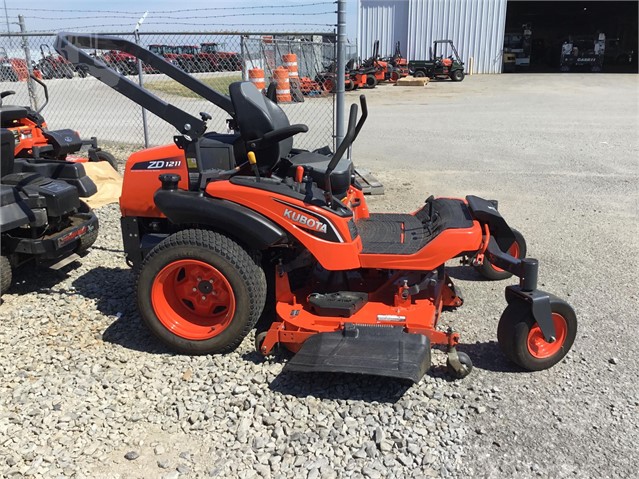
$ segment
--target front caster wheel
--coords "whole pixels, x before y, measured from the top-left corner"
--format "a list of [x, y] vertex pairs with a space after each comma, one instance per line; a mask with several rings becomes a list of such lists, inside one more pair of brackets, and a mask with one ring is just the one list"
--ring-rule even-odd
[[141, 268], [137, 286], [138, 304], [142, 320], [153, 333], [172, 350], [185, 354], [213, 354], [229, 352], [236, 348], [256, 323], [264, 306], [266, 294], [266, 279], [257, 257], [244, 249], [230, 238], [209, 230], [189, 229], [171, 235], [155, 247], [147, 256]]
[[448, 354], [447, 362], [446, 364], [448, 373], [455, 379], [462, 379], [469, 375], [473, 368], [472, 362], [470, 358], [466, 353], [457, 351], [456, 348], [451, 348]]
[[[493, 265], [486, 257], [482, 264], [474, 267], [481, 275], [490, 280], [500, 280], [507, 279], [513, 276], [511, 273]], [[522, 234], [517, 229], [512, 228], [513, 234], [514, 232], [515, 241], [508, 250], [507, 253], [514, 257], [521, 259], [526, 257], [527, 248], [525, 240]]]
[[262, 346], [266, 337], [268, 333], [268, 331], [262, 331], [264, 332], [256, 333], [255, 337], [255, 341], [254, 343], [256, 352], [262, 355], [263, 355], [262, 348]]
[[530, 305], [526, 302], [515, 300], [505, 309], [500, 319], [498, 327], [498, 340], [500, 347], [508, 359], [522, 368], [531, 371], [537, 371], [550, 368], [561, 360], [570, 349], [575, 339], [577, 330], [577, 320], [575, 312], [569, 304], [558, 298], [550, 296], [552, 319], [555, 329], [555, 339], [552, 343], [546, 341], [540, 327], [534, 319]]
[[264, 331], [255, 334], [255, 349], [258, 354], [265, 359], [273, 357], [279, 353], [279, 343], [276, 343], [274, 347], [266, 355], [262, 349], [264, 342], [268, 334], [268, 330]]

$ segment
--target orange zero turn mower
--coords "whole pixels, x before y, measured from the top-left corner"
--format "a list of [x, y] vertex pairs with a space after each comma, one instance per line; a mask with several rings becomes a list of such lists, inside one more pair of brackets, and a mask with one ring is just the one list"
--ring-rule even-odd
[[[461, 307], [464, 299], [448, 274], [444, 263], [457, 257], [491, 279], [520, 278], [518, 283], [506, 287], [506, 307], [499, 322], [497, 338], [506, 357], [525, 370], [538, 370], [551, 367], [563, 358], [576, 338], [577, 320], [573, 309], [564, 301], [537, 288], [538, 260], [526, 258], [524, 237], [509, 226], [497, 210], [497, 203], [474, 196], [462, 198], [428, 198], [421, 207], [410, 213], [372, 213], [354, 177], [351, 159], [343, 157], [358, 135], [368, 115], [365, 98], [361, 97], [362, 116], [358, 119], [358, 105], [351, 105], [347, 134], [335, 152], [294, 149], [293, 136], [307, 132], [307, 125], [290, 124], [284, 111], [248, 82], [231, 83], [227, 97], [135, 44], [115, 37], [60, 33], [55, 48], [67, 58], [87, 65], [91, 74], [176, 127], [178, 133], [171, 144], [134, 153], [127, 162], [121, 199], [122, 230], [127, 260], [137, 270], [137, 302], [143, 322], [163, 342], [177, 352], [187, 354], [227, 353], [237, 347], [261, 317], [270, 317], [270, 324], [256, 335], [256, 349], [265, 356], [282, 347], [294, 353], [285, 370], [359, 373], [419, 381], [431, 365], [431, 347], [436, 345], [448, 351], [448, 369], [454, 377], [463, 378], [472, 368], [470, 357], [457, 349], [460, 333], [440, 325], [444, 311]], [[197, 118], [154, 96], [85, 53], [82, 48], [117, 49], [131, 53], [227, 112], [232, 133], [206, 133], [207, 113]]]

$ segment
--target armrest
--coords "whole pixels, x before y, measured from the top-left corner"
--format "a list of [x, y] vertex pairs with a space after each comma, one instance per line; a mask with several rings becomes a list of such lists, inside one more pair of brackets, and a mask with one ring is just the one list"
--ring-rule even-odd
[[306, 133], [308, 129], [307, 125], [303, 124], [295, 124], [280, 129], [274, 130], [265, 134], [260, 140], [260, 142], [275, 143], [281, 141], [285, 139], [293, 136], [299, 133]]
[[0, 92], [0, 99], [4, 98], [11, 95], [15, 94], [15, 91], [8, 90], [10, 91], [4, 91]]

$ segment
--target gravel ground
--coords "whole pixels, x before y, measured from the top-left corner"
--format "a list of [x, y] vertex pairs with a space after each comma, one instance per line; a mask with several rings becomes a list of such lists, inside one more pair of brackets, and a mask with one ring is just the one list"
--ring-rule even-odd
[[61, 271], [23, 269], [0, 310], [0, 477], [300, 477], [305, 478], [454, 477], [636, 477], [639, 408], [637, 344], [638, 199], [637, 76], [625, 75], [505, 75], [470, 77], [460, 84], [432, 83], [424, 89], [379, 88], [368, 93], [371, 117], [355, 148], [356, 163], [372, 171], [385, 184], [386, 194], [369, 201], [375, 211], [416, 210], [426, 196], [475, 194], [498, 198], [503, 215], [526, 236], [530, 255], [542, 261], [540, 287], [567, 299], [576, 309], [581, 326], [572, 352], [553, 369], [537, 373], [520, 372], [505, 362], [495, 342], [497, 321], [504, 307], [503, 282], [482, 282], [472, 271], [451, 265], [451, 274], [465, 291], [466, 305], [443, 319], [462, 333], [463, 350], [469, 353], [476, 367], [467, 379], [452, 382], [443, 372], [444, 354], [434, 352], [434, 369], [412, 388], [385, 379], [339, 375], [282, 374], [283, 358], [262, 362], [254, 351], [251, 334], [234, 353], [223, 356], [187, 357], [170, 354], [142, 326], [135, 309], [133, 279], [121, 250], [118, 209], [114, 204], [98, 210], [102, 233], [90, 254]]

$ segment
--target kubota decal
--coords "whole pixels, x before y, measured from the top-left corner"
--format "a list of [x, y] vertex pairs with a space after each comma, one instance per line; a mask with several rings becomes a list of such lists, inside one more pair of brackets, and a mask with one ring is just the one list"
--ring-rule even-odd
[[310, 234], [324, 240], [334, 242], [343, 242], [343, 239], [332, 223], [325, 217], [315, 212], [278, 199], [273, 199], [277, 202], [286, 206], [284, 212], [282, 213], [283, 217], [302, 228]]
[[303, 214], [291, 210], [286, 208], [283, 215], [284, 217], [289, 219], [300, 224], [301, 225], [320, 232], [327, 233], [327, 226], [322, 222], [313, 218], [308, 217]]

